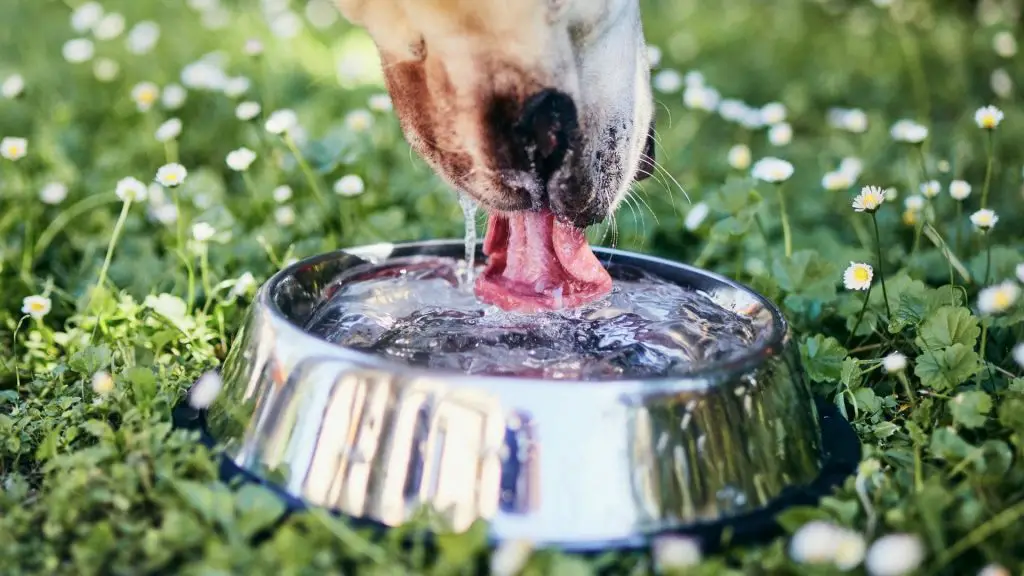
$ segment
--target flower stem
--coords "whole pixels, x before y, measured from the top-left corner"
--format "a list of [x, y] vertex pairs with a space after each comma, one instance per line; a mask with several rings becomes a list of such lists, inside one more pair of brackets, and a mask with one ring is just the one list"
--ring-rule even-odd
[[904, 386], [905, 390], [912, 407], [916, 407], [916, 396], [913, 391], [911, 387], [910, 383], [903, 370], [898, 373], [898, 378]]
[[109, 268], [112, 261], [113, 253], [122, 230], [127, 219], [132, 202], [131, 197], [124, 201], [119, 217], [115, 224], [112, 235], [106, 254], [96, 285], [97, 288], [104, 286]]
[[59, 214], [42, 232], [35, 243], [34, 256], [38, 258], [67, 224], [81, 215], [93, 209], [108, 203], [120, 202], [121, 200], [112, 195], [95, 195], [86, 197]]
[[164, 143], [165, 151], [165, 155], [167, 163], [178, 163], [178, 151], [177, 142], [174, 138]]
[[891, 312], [889, 303], [887, 293], [883, 269], [883, 265], [880, 238], [879, 227], [877, 223], [877, 217], [875, 212], [872, 212], [872, 221], [874, 225], [875, 237], [877, 253], [877, 258], [878, 272], [883, 293], [883, 298], [885, 303], [887, 318], [891, 318]]
[[955, 245], [958, 258], [962, 253], [962, 238], [963, 234], [962, 232], [963, 204], [962, 200], [957, 202], [956, 223], [955, 229], [956, 231], [956, 238]]
[[987, 207], [987, 200], [990, 187], [994, 155], [994, 146], [993, 131], [989, 129], [987, 136], [987, 159], [985, 177], [982, 194], [981, 204], [981, 208], [984, 209]]
[[286, 145], [292, 153], [309, 185], [314, 192], [321, 206], [326, 207], [326, 197], [322, 190], [318, 181], [313, 173], [311, 168], [302, 155], [290, 134], [285, 133], [284, 137], [284, 141]]
[[984, 236], [984, 240], [986, 252], [986, 266], [984, 279], [983, 286], [988, 285], [990, 277], [991, 263], [991, 241], [987, 233]]
[[792, 247], [790, 226], [788, 216], [785, 200], [785, 196], [781, 184], [777, 188], [780, 205], [781, 219], [784, 238], [785, 254], [788, 259], [792, 254]]
[[858, 329], [864, 317], [866, 311], [873, 286], [869, 285], [866, 294], [865, 292], [864, 302], [853, 328], [844, 347], [847, 347], [855, 336]]

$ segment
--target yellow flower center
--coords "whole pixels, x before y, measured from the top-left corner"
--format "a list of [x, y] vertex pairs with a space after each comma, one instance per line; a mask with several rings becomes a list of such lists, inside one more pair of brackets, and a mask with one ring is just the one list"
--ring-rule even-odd
[[905, 225], [910, 226], [915, 224], [917, 220], [917, 215], [915, 211], [908, 209], [902, 214], [902, 219]]
[[33, 302], [29, 304], [29, 308], [34, 312], [41, 312], [45, 310], [45, 305], [40, 302]]
[[1009, 294], [1005, 291], [1000, 291], [995, 294], [993, 301], [994, 306], [999, 309], [1004, 309], [1010, 306], [1011, 302]]
[[173, 173], [172, 173], [166, 176], [167, 181], [173, 183], [178, 181], [178, 175]]
[[152, 90], [144, 90], [139, 93], [138, 98], [139, 102], [145, 104], [151, 104], [155, 101], [156, 97], [156, 92]]
[[6, 152], [7, 154], [11, 156], [15, 156], [19, 154], [20, 150], [18, 146], [12, 144], [7, 147]]
[[869, 275], [866, 269], [861, 267], [854, 268], [853, 275], [854, 279], [859, 282], [866, 282], [870, 280]]

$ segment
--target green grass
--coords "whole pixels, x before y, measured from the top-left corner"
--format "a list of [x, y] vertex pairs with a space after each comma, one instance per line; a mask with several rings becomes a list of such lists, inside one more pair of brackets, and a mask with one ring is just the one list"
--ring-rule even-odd
[[[391, 114], [372, 111], [373, 124], [362, 129], [344, 118], [382, 90], [365, 35], [341, 22], [282, 41], [271, 34], [255, 2], [225, 2], [227, 29], [207, 30], [197, 12], [175, 1], [106, 0], [105, 8], [123, 12], [129, 25], [154, 20], [163, 32], [154, 52], [132, 55], [121, 37], [96, 42], [96, 56], [118, 63], [118, 75], [105, 83], [94, 76], [94, 63], [70, 64], [61, 57], [74, 1], [6, 0], [0, 10], [0, 77], [23, 74], [26, 88], [17, 99], [0, 99], [0, 135], [28, 138], [28, 155], [0, 163], [0, 574], [184, 574], [468, 573], [483, 550], [480, 530], [443, 540], [440, 555], [427, 566], [389, 540], [372, 541], [317, 513], [290, 517], [265, 541], [252, 538], [279, 518], [280, 507], [259, 490], [236, 491], [217, 482], [214, 458], [188, 435], [170, 429], [170, 411], [190, 383], [222, 360], [252, 291], [244, 275], [263, 280], [290, 259], [368, 242], [461, 236], [461, 214], [452, 194], [408, 149]], [[853, 422], [869, 459], [858, 476], [816, 507], [789, 512], [783, 521], [791, 530], [811, 519], [827, 519], [872, 539], [894, 531], [918, 534], [926, 551], [922, 574], [973, 574], [992, 561], [1018, 572], [1024, 567], [1020, 536], [1024, 523], [1024, 378], [1010, 351], [1023, 338], [1024, 308], [1018, 301], [1002, 314], [980, 314], [979, 290], [1014, 278], [1021, 254], [1024, 118], [1013, 82], [1023, 71], [1019, 57], [1002, 57], [992, 47], [997, 32], [1017, 30], [1015, 16], [986, 1], [978, 13], [964, 3], [899, 0], [890, 12], [865, 1], [646, 0], [648, 39], [663, 49], [662, 69], [699, 70], [722, 95], [755, 104], [785, 103], [794, 135], [788, 146], [771, 146], [764, 130], [747, 130], [716, 115], [685, 109], [680, 94], [659, 94], [659, 171], [618, 214], [616, 235], [595, 229], [594, 238], [708, 267], [749, 283], [785, 306], [816, 391], [835, 402]], [[215, 91], [191, 90], [181, 109], [139, 111], [131, 95], [136, 83], [176, 83], [184, 66], [216, 50], [230, 74], [252, 80], [245, 98], [263, 103], [263, 115], [248, 123], [234, 118], [236, 100]], [[830, 573], [793, 562], [782, 539], [762, 547], [731, 550], [696, 569], [705, 573]], [[647, 555], [608, 555], [594, 560], [540, 552], [529, 562], [529, 574], [645, 573], [652, 568]], [[727, 150], [743, 142], [756, 159], [774, 155], [792, 162], [796, 171], [779, 192], [728, 167]], [[160, 165], [176, 158], [190, 171], [185, 186], [128, 205], [114, 194], [117, 181], [130, 176], [150, 183]], [[974, 232], [967, 216], [979, 208], [990, 156], [987, 134], [973, 123], [976, 108], [996, 103], [1007, 115], [993, 134], [988, 204], [1001, 219], [987, 236]], [[853, 212], [851, 198], [865, 184], [896, 188], [898, 197], [877, 212], [878, 251], [872, 216]], [[305, 130], [294, 146], [262, 129], [267, 113], [283, 106], [295, 109]], [[821, 178], [849, 155], [863, 160], [863, 172], [849, 189], [824, 191]], [[902, 204], [924, 179], [938, 179], [943, 189], [908, 226]], [[900, 118], [916, 119], [931, 129], [922, 149], [892, 141], [888, 128]], [[868, 129], [858, 135], [829, 127], [828, 110], [835, 106], [865, 110]], [[843, 290], [842, 272], [851, 261], [871, 264], [876, 272], [870, 293]], [[242, 145], [256, 152], [257, 158], [245, 175], [228, 170], [225, 155]], [[331, 192], [334, 181], [350, 173], [366, 182], [363, 194], [345, 198]], [[184, 130], [174, 144], [158, 143], [153, 131], [171, 116], [181, 118]], [[22, 313], [23, 297], [50, 297], [53, 309], [39, 320]], [[49, 181], [67, 184], [68, 196], [58, 204], [42, 203], [39, 192]], [[974, 191], [961, 206], [946, 193], [953, 178], [969, 181]], [[880, 360], [897, 350], [909, 359], [907, 371], [889, 375]], [[708, 217], [688, 230], [683, 221], [698, 201], [710, 207]], [[204, 244], [191, 240], [193, 223], [208, 222], [217, 234]], [[114, 390], [103, 396], [92, 390], [96, 372], [113, 374]], [[264, 41], [264, 57], [246, 56], [242, 47], [249, 36]], [[780, 200], [785, 199], [793, 253], [786, 255]], [[290, 184], [294, 197], [279, 205], [272, 190]], [[1005, 75], [1011, 90], [993, 93], [992, 75]], [[175, 205], [181, 210], [177, 223], [160, 223]]]

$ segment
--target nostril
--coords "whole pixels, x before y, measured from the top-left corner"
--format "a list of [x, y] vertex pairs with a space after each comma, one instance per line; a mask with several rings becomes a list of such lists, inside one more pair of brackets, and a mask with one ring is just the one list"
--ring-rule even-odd
[[578, 132], [578, 120], [576, 107], [571, 97], [564, 93], [553, 89], [545, 89], [527, 99], [515, 128], [518, 136], [532, 153], [534, 163], [542, 181], [547, 181], [550, 175], [560, 167]]

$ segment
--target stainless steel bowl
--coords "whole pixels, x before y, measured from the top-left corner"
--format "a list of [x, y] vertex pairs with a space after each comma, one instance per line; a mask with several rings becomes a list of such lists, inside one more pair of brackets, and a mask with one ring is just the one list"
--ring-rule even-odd
[[[731, 280], [675, 262], [616, 250], [595, 249], [600, 258], [645, 269], [677, 283], [699, 289], [723, 305], [750, 316], [760, 332], [758, 345], [727, 363], [706, 366], [683, 377], [582, 382], [471, 376], [415, 368], [340, 347], [303, 332], [302, 327], [336, 277], [353, 266], [413, 255], [462, 256], [462, 241], [375, 245], [313, 257], [281, 271], [261, 287], [223, 368], [224, 390], [209, 410], [183, 417], [224, 447], [225, 465], [249, 479], [266, 483], [294, 504], [320, 506], [385, 527], [399, 525], [428, 506], [456, 532], [486, 518], [494, 540], [519, 539], [576, 550], [643, 545], [650, 535], [670, 530], [746, 530], [769, 521], [782, 504], [811, 500], [850, 472], [860, 452], [849, 428], [821, 431], [846, 422], [820, 412], [829, 406], [815, 401], [805, 381], [785, 319], [770, 301]], [[827, 447], [828, 439], [845, 441], [842, 451]]]

